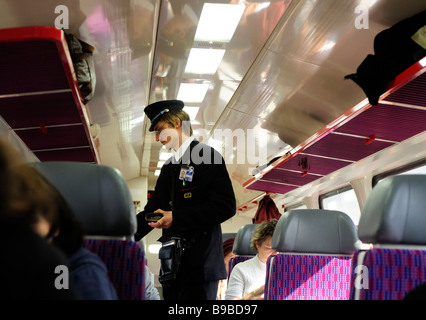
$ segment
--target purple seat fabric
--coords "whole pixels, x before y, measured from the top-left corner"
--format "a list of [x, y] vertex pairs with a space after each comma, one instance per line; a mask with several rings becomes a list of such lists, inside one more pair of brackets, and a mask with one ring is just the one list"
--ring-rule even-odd
[[[422, 283], [426, 281], [426, 250], [396, 249], [376, 248], [366, 252], [362, 262], [358, 261], [359, 251], [353, 256], [353, 264], [351, 280], [351, 289], [350, 298], [360, 300], [402, 300], [406, 294]], [[367, 281], [368, 285], [364, 283], [356, 289], [355, 282], [357, 275], [361, 275], [361, 271], [355, 271], [357, 263], [367, 268], [367, 276], [363, 274], [363, 281]], [[356, 298], [356, 292], [358, 292], [358, 296]]]
[[109, 276], [116, 290], [119, 300], [144, 300], [145, 287], [144, 274], [144, 269], [145, 257], [144, 252], [139, 243], [133, 241], [119, 240], [112, 240], [84, 239], [84, 246], [93, 253], [97, 254], [106, 265], [108, 270]]
[[339, 211], [318, 209], [304, 209], [302, 210], [292, 210], [285, 212], [278, 222], [272, 238], [272, 248], [280, 254], [268, 257], [267, 270], [264, 293], [264, 299], [269, 300], [349, 300], [352, 256], [359, 248], [356, 228], [352, 220], [344, 213]]
[[345, 300], [349, 299], [350, 288], [351, 256], [316, 255], [306, 254], [279, 254], [269, 257], [267, 264], [267, 271], [264, 295], [266, 300]]
[[422, 249], [426, 246], [426, 235], [425, 231], [426, 221], [425, 209], [426, 203], [425, 191], [426, 187], [426, 175], [397, 175], [386, 178], [374, 187], [363, 208], [358, 230], [360, 240], [366, 243], [372, 243], [374, 247], [370, 250], [358, 252], [354, 257], [351, 285], [351, 298], [357, 300], [399, 300], [404, 298], [409, 292], [422, 283], [426, 281], [426, 250]]

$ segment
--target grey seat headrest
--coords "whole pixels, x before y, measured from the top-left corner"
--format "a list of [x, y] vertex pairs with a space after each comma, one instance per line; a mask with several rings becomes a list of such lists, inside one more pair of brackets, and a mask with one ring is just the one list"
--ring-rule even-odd
[[242, 226], [238, 231], [234, 241], [233, 249], [233, 253], [237, 255], [256, 255], [256, 252], [250, 247], [252, 237], [255, 229], [258, 227], [258, 224], [249, 224]]
[[426, 175], [401, 175], [387, 178], [375, 186], [368, 198], [363, 209], [358, 229], [359, 237], [363, 242], [374, 243], [401, 244], [426, 244]]
[[275, 251], [282, 252], [316, 253], [333, 254], [351, 254], [359, 248], [359, 241], [356, 228], [350, 217], [344, 213], [339, 211], [310, 209], [303, 209], [299, 210], [291, 210], [284, 213], [278, 222], [272, 238], [272, 247]]
[[94, 164], [75, 162], [42, 162], [32, 164], [52, 185], [56, 187], [63, 196], [76, 216], [83, 224], [87, 235], [108, 236], [133, 236], [136, 231], [137, 225], [133, 202], [126, 182], [118, 170], [107, 166]]

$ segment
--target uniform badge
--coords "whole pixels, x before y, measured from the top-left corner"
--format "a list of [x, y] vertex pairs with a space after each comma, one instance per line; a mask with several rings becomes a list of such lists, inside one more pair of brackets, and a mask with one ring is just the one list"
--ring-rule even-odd
[[185, 181], [192, 182], [194, 172], [194, 168], [193, 166], [189, 166], [187, 171], [186, 172], [185, 177]]
[[194, 167], [192, 166], [188, 166], [184, 165], [182, 166], [181, 167], [179, 177], [180, 180], [183, 180], [183, 185], [185, 185], [185, 182], [192, 182], [194, 174]]

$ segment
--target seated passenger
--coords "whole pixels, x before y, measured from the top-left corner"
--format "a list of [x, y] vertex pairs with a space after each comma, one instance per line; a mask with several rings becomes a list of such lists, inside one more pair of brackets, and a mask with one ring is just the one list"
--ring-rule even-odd
[[55, 281], [59, 275], [54, 272], [56, 267], [67, 263], [66, 259], [62, 252], [50, 244], [44, 239], [34, 232], [29, 221], [33, 214], [40, 210], [48, 210], [51, 205], [51, 201], [45, 197], [42, 191], [31, 187], [33, 181], [19, 170], [18, 165], [24, 162], [20, 156], [7, 141], [0, 139], [0, 199], [0, 250], [2, 254], [2, 262], [0, 266], [0, 281], [2, 289], [0, 295], [0, 299], [17, 300], [73, 299], [77, 298], [74, 283], [70, 281], [66, 290], [55, 287]]
[[260, 224], [255, 230], [252, 239], [251, 246], [255, 252], [257, 252], [256, 256], [246, 261], [237, 264], [233, 269], [229, 278], [228, 287], [226, 291], [225, 300], [250, 299], [253, 297], [253, 292], [255, 292], [254, 296], [260, 296], [263, 292], [263, 287], [265, 283], [266, 273], [266, 264], [268, 257], [274, 253], [271, 247], [272, 236], [277, 222], [276, 218]]
[[34, 229], [43, 237], [50, 241], [64, 252], [68, 258], [69, 272], [81, 298], [85, 300], [117, 300], [118, 298], [114, 287], [108, 276], [108, 271], [104, 263], [97, 255], [82, 247], [83, 239], [83, 228], [81, 224], [76, 218], [60, 193], [34, 168], [29, 166], [24, 169], [28, 171], [28, 175], [33, 173], [34, 179], [38, 180], [38, 188], [46, 190], [55, 206], [55, 211], [39, 211], [34, 220]]

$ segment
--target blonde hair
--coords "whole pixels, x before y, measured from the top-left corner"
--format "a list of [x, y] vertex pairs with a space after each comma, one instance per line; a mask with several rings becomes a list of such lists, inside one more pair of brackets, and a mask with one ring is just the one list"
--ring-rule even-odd
[[176, 120], [180, 120], [180, 121], [182, 125], [182, 129], [185, 134], [189, 136], [193, 136], [193, 130], [191, 125], [191, 121], [189, 116], [185, 111], [181, 110], [169, 110], [171, 111], [165, 113], [159, 118], [158, 122], [163, 121], [167, 122], [170, 126], [174, 128]]
[[256, 244], [260, 246], [268, 237], [273, 235], [276, 225], [278, 221], [277, 219], [270, 219], [272, 220], [262, 222], [255, 230], [251, 241], [251, 248], [257, 253], [258, 251], [256, 245]]

